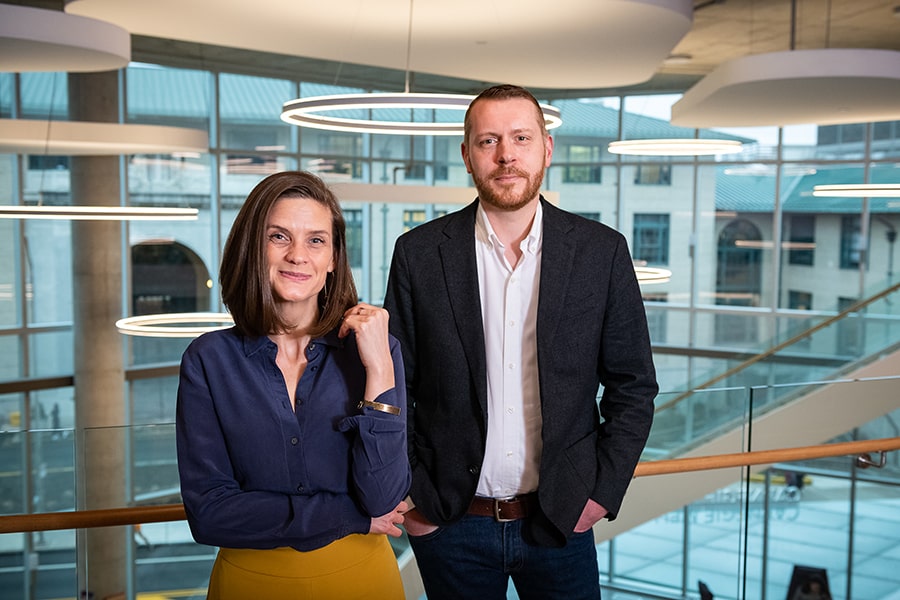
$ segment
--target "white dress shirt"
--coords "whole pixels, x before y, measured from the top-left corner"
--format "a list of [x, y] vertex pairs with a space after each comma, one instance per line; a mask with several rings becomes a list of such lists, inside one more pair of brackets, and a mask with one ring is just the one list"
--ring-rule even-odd
[[505, 248], [494, 232], [483, 208], [479, 203], [476, 218], [476, 255], [486, 354], [488, 411], [486, 453], [476, 493], [481, 497], [504, 498], [537, 490], [542, 441], [541, 434], [542, 423], [537, 360], [536, 326], [539, 286], [542, 233], [542, 207], [538, 204], [530, 232], [520, 245], [521, 256], [514, 268], [505, 257]]

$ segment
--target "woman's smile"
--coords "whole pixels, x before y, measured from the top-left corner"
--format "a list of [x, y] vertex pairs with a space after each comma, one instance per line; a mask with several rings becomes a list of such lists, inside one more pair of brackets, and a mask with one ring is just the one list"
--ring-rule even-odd
[[272, 292], [278, 302], [307, 305], [312, 309], [318, 309], [318, 295], [325, 285], [327, 275], [333, 268], [332, 224], [330, 211], [326, 206], [312, 199], [299, 197], [284, 197], [275, 203], [270, 212], [266, 231], [267, 241], [267, 254]]

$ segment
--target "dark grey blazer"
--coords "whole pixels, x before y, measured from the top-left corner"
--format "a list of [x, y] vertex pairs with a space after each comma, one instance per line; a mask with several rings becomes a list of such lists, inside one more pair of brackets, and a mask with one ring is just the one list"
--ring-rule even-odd
[[[609, 510], [614, 519], [644, 446], [652, 420], [654, 398], [658, 392], [643, 303], [625, 238], [613, 229], [556, 208], [543, 200], [543, 233], [537, 335], [543, 442], [538, 489], [541, 514], [529, 518], [525, 529], [536, 544], [564, 546], [589, 496]], [[474, 239], [477, 200], [463, 209], [419, 226], [401, 236], [396, 242], [384, 305], [390, 313], [390, 330], [401, 342], [408, 387], [409, 456], [414, 474], [410, 495], [420, 512], [436, 525], [447, 525], [463, 517], [474, 495], [485, 453], [487, 409], [485, 356]], [[598, 413], [597, 392], [602, 383], [604, 390]]]

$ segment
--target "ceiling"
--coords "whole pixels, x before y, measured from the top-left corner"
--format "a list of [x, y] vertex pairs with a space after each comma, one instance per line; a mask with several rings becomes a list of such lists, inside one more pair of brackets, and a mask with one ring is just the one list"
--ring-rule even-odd
[[[57, 10], [114, 24], [131, 33], [131, 60], [282, 76], [286, 74], [305, 80], [388, 91], [475, 93], [492, 83], [507, 82], [529, 86], [537, 95], [561, 98], [613, 93], [684, 92], [725, 62], [752, 55], [792, 50], [856, 48], [900, 51], [900, 0], [555, 0], [551, 3], [529, 0], [341, 0], [181, 0], [40, 0], [8, 1], [2, 3]], [[900, 69], [900, 54], [888, 53], [889, 67]]]
[[[285, 67], [304, 68], [327, 82], [351, 86], [370, 80], [402, 90], [409, 70], [414, 91], [475, 92], [488, 83], [515, 82], [539, 91], [565, 89], [582, 95], [585, 90], [683, 91], [724, 61], [747, 55], [796, 49], [869, 48], [900, 50], [900, 0], [564, 0], [549, 3], [526, 0], [331, 0], [326, 4], [316, 0], [90, 0], [26, 0], [1, 3], [60, 10], [116, 24], [132, 33], [132, 59], [169, 58], [168, 63], [194, 59], [213, 65], [228, 63], [249, 69], [285, 73]], [[359, 76], [374, 65], [376, 76]], [[681, 60], [665, 60], [669, 55], [682, 56]]]

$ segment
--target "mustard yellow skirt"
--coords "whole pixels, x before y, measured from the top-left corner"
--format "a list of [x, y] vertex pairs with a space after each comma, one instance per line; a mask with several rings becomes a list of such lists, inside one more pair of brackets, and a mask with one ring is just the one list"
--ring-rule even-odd
[[220, 548], [211, 573], [207, 596], [207, 600], [308, 600], [403, 600], [404, 593], [397, 562], [386, 536], [353, 534], [314, 551], [301, 552], [288, 547], [269, 550], [237, 549]]

